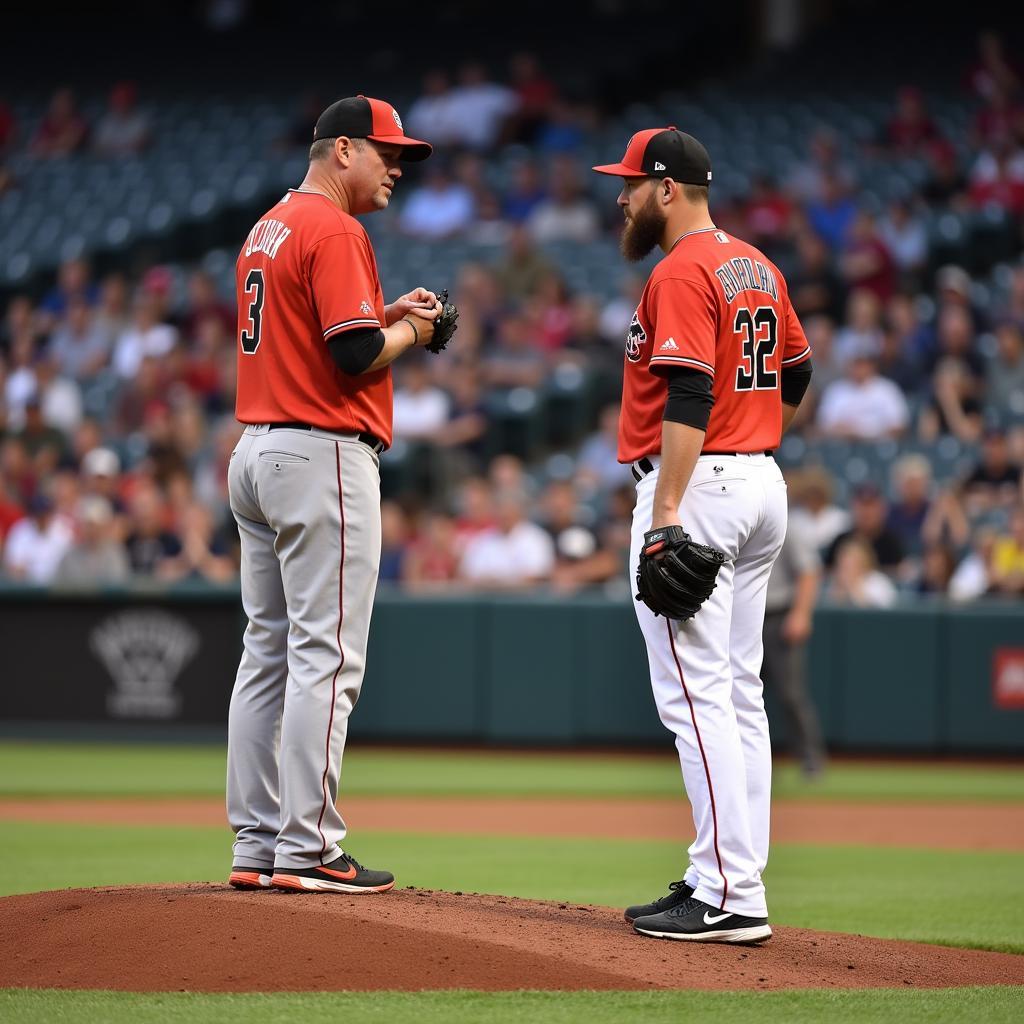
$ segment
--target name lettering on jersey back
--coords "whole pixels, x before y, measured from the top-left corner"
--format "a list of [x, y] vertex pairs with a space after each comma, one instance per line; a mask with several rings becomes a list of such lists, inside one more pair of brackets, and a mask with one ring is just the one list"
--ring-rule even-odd
[[714, 271], [723, 289], [727, 303], [731, 302], [744, 291], [754, 291], [766, 293], [777, 301], [779, 297], [778, 283], [773, 272], [761, 262], [745, 257], [735, 257], [725, 262]]
[[277, 253], [283, 243], [291, 233], [291, 229], [287, 228], [283, 223], [275, 219], [266, 219], [258, 222], [249, 233], [245, 250], [246, 257], [259, 252], [265, 253], [272, 259], [276, 258]]

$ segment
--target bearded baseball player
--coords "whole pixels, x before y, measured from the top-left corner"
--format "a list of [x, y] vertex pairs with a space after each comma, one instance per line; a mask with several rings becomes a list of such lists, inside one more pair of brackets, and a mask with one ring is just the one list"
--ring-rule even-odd
[[626, 909], [625, 916], [639, 934], [678, 940], [754, 943], [771, 938], [762, 874], [768, 858], [771, 767], [769, 732], [759, 676], [767, 581], [787, 530], [786, 485], [772, 455], [804, 395], [811, 376], [810, 350], [779, 270], [756, 248], [716, 228], [707, 207], [711, 167], [706, 149], [690, 135], [673, 127], [641, 131], [632, 137], [621, 162], [593, 168], [624, 179], [618, 201], [625, 218], [621, 247], [627, 260], [641, 260], [657, 245], [665, 254], [646, 283], [627, 338], [619, 437], [619, 461], [631, 464], [637, 490], [631, 558], [638, 593], [634, 606], [646, 642], [653, 691], [661, 720], [674, 735], [696, 831], [684, 877], [670, 885], [667, 897]]
[[392, 440], [392, 361], [414, 346], [441, 347], [449, 311], [432, 292], [420, 287], [385, 306], [371, 244], [356, 216], [387, 208], [404, 161], [424, 160], [432, 146], [405, 136], [398, 114], [389, 103], [359, 95], [332, 103], [317, 120], [307, 176], [254, 225], [238, 257], [236, 271], [239, 324], [237, 419], [247, 425], [229, 464], [229, 497], [241, 536], [241, 591], [248, 624], [229, 712], [227, 810], [235, 838], [230, 884], [241, 889], [269, 888], [355, 893], [388, 891], [395, 883], [391, 872], [366, 869], [340, 847], [347, 830], [335, 803], [349, 716], [360, 692], [381, 546], [379, 456]]

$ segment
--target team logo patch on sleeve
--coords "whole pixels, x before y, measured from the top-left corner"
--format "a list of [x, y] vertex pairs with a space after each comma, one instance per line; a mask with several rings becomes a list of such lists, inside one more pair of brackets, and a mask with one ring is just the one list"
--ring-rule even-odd
[[642, 345], [647, 341], [647, 336], [639, 320], [638, 309], [634, 314], [630, 325], [626, 343], [626, 357], [631, 363], [640, 361]]
[[360, 312], [366, 315], [372, 314], [372, 308], [368, 302], [364, 300], [360, 306]]

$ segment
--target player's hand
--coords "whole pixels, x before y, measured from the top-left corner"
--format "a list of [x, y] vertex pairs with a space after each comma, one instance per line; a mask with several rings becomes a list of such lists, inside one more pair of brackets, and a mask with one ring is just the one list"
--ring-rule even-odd
[[436, 301], [432, 307], [413, 307], [402, 319], [411, 322], [415, 328], [417, 335], [416, 344], [421, 347], [425, 346], [431, 342], [434, 334], [435, 322], [442, 310], [442, 305]]
[[786, 617], [782, 625], [782, 635], [786, 642], [794, 646], [802, 645], [810, 638], [812, 625], [811, 617], [808, 613], [794, 609]]
[[660, 515], [654, 514], [649, 530], [654, 530], [669, 526], [682, 526], [681, 520], [678, 514], [670, 514], [667, 513]]
[[429, 311], [437, 308], [437, 314], [440, 310], [436, 294], [424, 288], [417, 288], [412, 291], [398, 298], [385, 309], [385, 319], [388, 326], [392, 325], [413, 311]]

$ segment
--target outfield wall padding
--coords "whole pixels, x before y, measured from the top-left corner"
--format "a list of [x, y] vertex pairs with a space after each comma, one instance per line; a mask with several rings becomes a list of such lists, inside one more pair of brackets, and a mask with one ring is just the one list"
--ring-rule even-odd
[[[663, 745], [671, 741], [658, 720], [647, 677], [646, 652], [629, 603], [590, 596], [569, 598], [549, 594], [421, 597], [381, 591], [374, 609], [365, 689], [352, 719], [351, 737], [365, 740], [555, 745]], [[17, 733], [17, 723], [76, 723], [190, 727], [223, 725], [240, 648], [243, 619], [235, 589], [195, 588], [164, 592], [109, 591], [95, 594], [58, 594], [26, 588], [0, 589], [0, 718], [8, 735]], [[966, 608], [937, 603], [880, 611], [820, 607], [808, 653], [808, 680], [827, 741], [833, 749], [922, 753], [1024, 752], [1024, 606], [987, 603]], [[785, 745], [785, 720], [771, 691], [766, 696], [775, 744]]]

